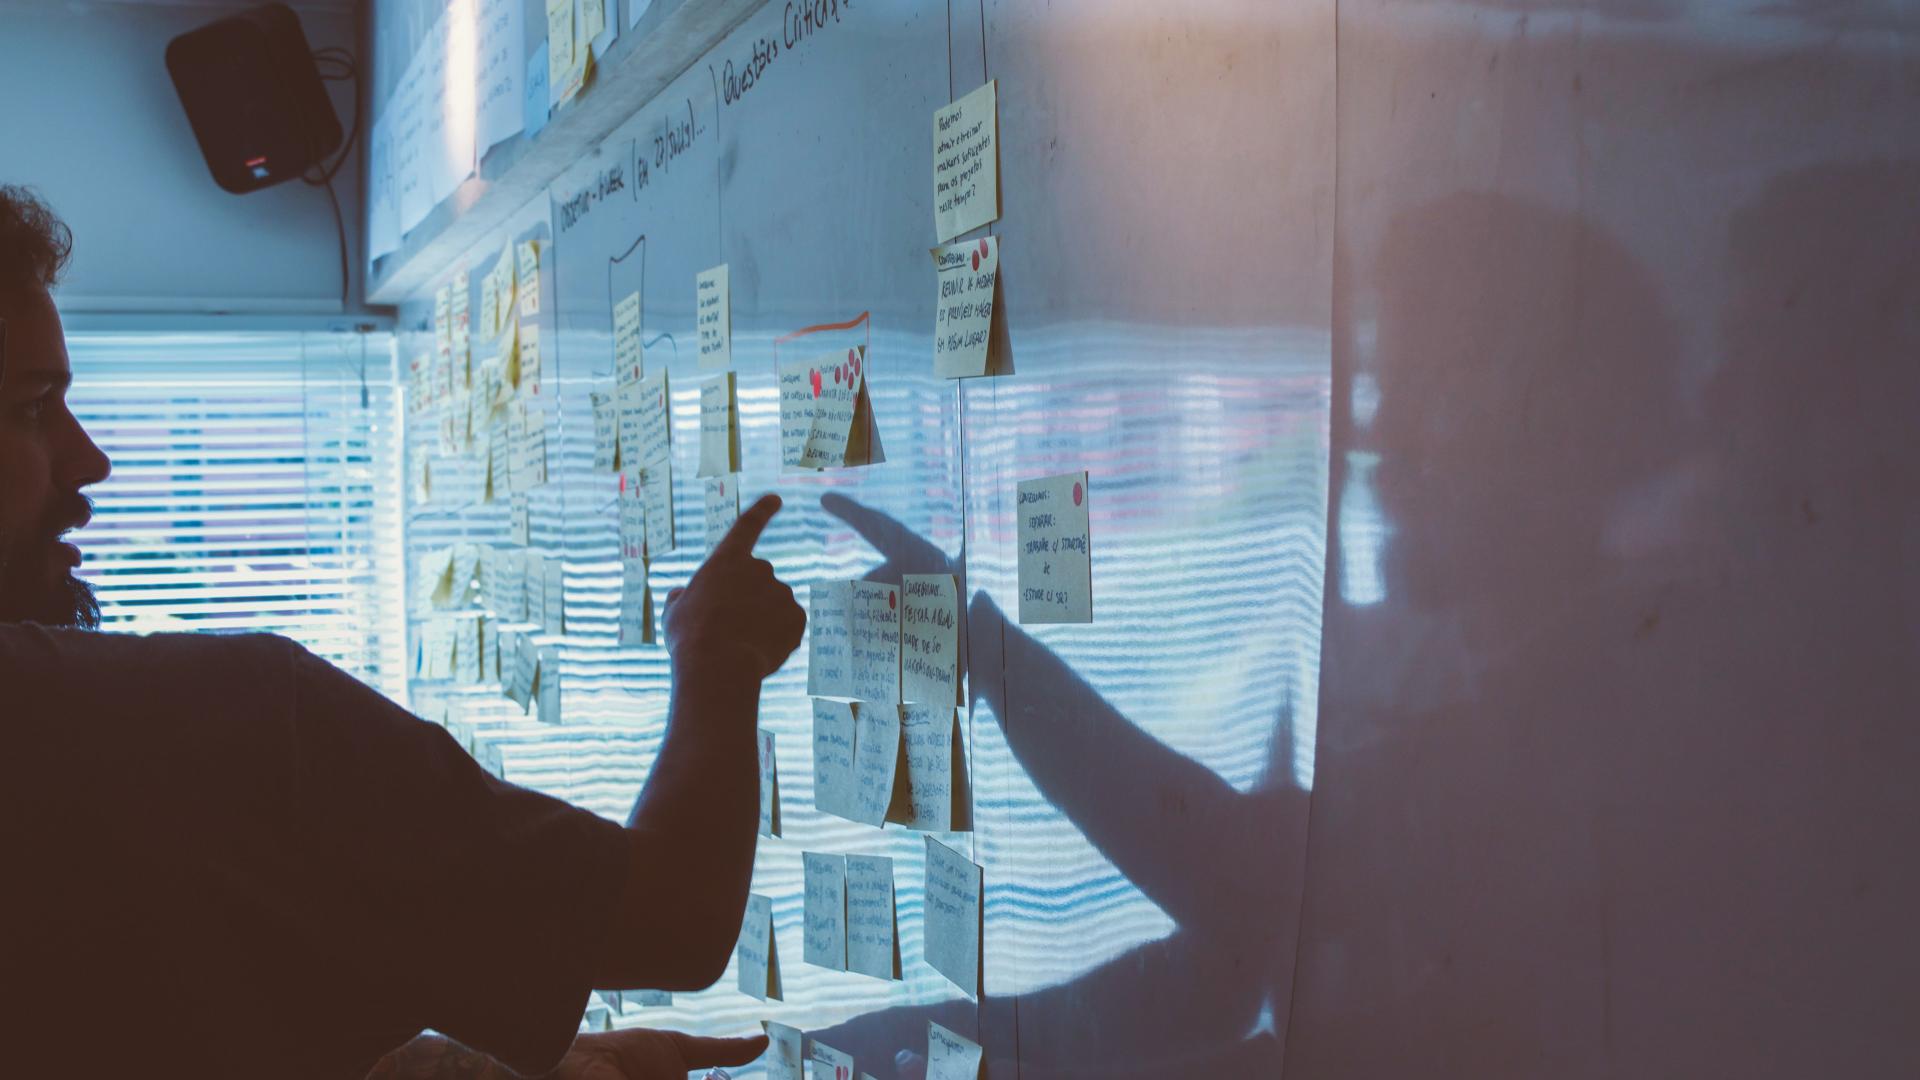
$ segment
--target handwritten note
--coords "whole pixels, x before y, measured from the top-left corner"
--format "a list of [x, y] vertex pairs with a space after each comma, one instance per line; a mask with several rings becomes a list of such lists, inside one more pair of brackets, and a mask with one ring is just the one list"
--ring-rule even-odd
[[829, 1046], [815, 1039], [812, 1043], [810, 1061], [813, 1067], [814, 1080], [854, 1080], [855, 1060], [852, 1055]]
[[547, 52], [550, 92], [550, 104], [556, 106], [564, 100], [560, 90], [575, 66], [574, 0], [546, 0], [547, 28]]
[[846, 868], [843, 856], [806, 852], [803, 856], [805, 941], [803, 958], [808, 963], [834, 970], [846, 970]]
[[957, 704], [961, 702], [958, 672], [958, 602], [955, 578], [949, 574], [917, 575], [904, 575], [902, 585], [903, 614], [901, 630], [902, 699], [909, 702]]
[[731, 362], [730, 293], [729, 269], [726, 263], [697, 274], [696, 280], [696, 315], [700, 367], [704, 369], [720, 369], [729, 367]]
[[525, 400], [516, 401], [509, 413], [510, 463], [513, 490], [524, 492], [545, 484], [547, 480], [546, 439], [547, 416], [543, 409], [531, 407]]
[[961, 831], [971, 829], [971, 799], [964, 745], [959, 736], [957, 711], [950, 705], [907, 705], [902, 710], [902, 763], [905, 771], [895, 777], [895, 794], [890, 806], [887, 819], [920, 831]]
[[643, 375], [639, 381], [620, 386], [617, 391], [620, 434], [620, 465], [625, 470], [637, 470], [666, 458], [670, 452], [671, 427], [668, 410], [668, 372], [664, 367], [650, 375]]
[[531, 635], [522, 633], [516, 637], [512, 676], [506, 687], [506, 696], [520, 706], [524, 712], [530, 706], [539, 672], [540, 657]]
[[767, 1065], [767, 1080], [803, 1080], [804, 1057], [803, 1053], [804, 1037], [802, 1032], [790, 1026], [771, 1021], [762, 1021], [769, 1040], [769, 1047], [766, 1055]]
[[878, 856], [848, 855], [846, 859], [847, 947], [847, 970], [883, 979], [896, 979], [901, 976], [892, 859]]
[[640, 381], [644, 373], [644, 358], [642, 340], [642, 306], [640, 294], [636, 291], [628, 295], [615, 305], [613, 314], [616, 384], [623, 385]]
[[851, 631], [852, 627], [852, 583], [843, 581], [815, 582], [809, 588], [808, 647], [808, 693], [819, 696], [853, 697], [853, 688]]
[[456, 642], [452, 620], [437, 617], [422, 624], [420, 658], [418, 669], [421, 678], [429, 680], [439, 680], [453, 677], [456, 660]]
[[848, 702], [822, 698], [813, 698], [813, 751], [815, 806], [820, 811], [851, 819], [855, 813], [854, 754], [857, 731], [854, 705]]
[[522, 130], [524, 123], [522, 94], [524, 70], [521, 64], [523, 49], [524, 5], [507, 0], [480, 0], [478, 17], [479, 31], [476, 89], [477, 96], [476, 147], [481, 153]]
[[706, 550], [710, 554], [719, 541], [732, 527], [740, 513], [738, 478], [733, 475], [707, 477], [704, 482], [704, 499]]
[[536, 397], [541, 394], [545, 376], [544, 355], [541, 348], [538, 323], [527, 322], [517, 325], [515, 333], [515, 369], [519, 393]]
[[926, 1080], [979, 1080], [984, 1050], [980, 1045], [944, 1027], [936, 1022], [929, 1021], [929, 1032]]
[[562, 557], [550, 557], [545, 562], [545, 586], [544, 590], [545, 606], [544, 626], [549, 633], [562, 634], [566, 632], [565, 611], [565, 563]]
[[622, 558], [622, 587], [618, 626], [618, 640], [621, 645], [630, 646], [655, 643], [656, 639], [647, 563], [643, 558]]
[[966, 857], [930, 836], [926, 838], [926, 881], [925, 952], [928, 963], [968, 994], [979, 997], [982, 869]]
[[485, 625], [483, 616], [473, 615], [455, 620], [453, 677], [459, 682], [469, 684], [480, 682], [482, 676], [482, 665], [485, 658]]
[[739, 471], [739, 445], [734, 372], [728, 371], [700, 382], [700, 455], [697, 475], [703, 477], [717, 476]]
[[858, 581], [852, 583], [851, 658], [854, 697], [862, 701], [895, 704], [901, 700], [901, 647], [900, 590], [898, 586], [876, 582]]
[[862, 704], [855, 709], [856, 727], [852, 811], [848, 816], [856, 821], [878, 827], [885, 821], [895, 787], [895, 774], [900, 750], [901, 720], [899, 707], [875, 704]]
[[936, 238], [943, 242], [998, 218], [997, 83], [991, 81], [935, 113], [933, 129], [934, 163], [934, 195]]
[[1017, 576], [1019, 588], [1019, 619], [1021, 623], [1087, 623], [1092, 621], [1088, 479], [1085, 471], [1023, 482], [1017, 484]]
[[738, 989], [760, 1001], [782, 999], [782, 985], [772, 922], [773, 903], [771, 897], [750, 893], [744, 914], [741, 934], [736, 949], [738, 963], [736, 972]]
[[606, 29], [606, 0], [580, 0], [579, 13], [579, 24], [577, 36], [577, 47], [584, 49]]
[[537, 717], [541, 723], [558, 724], [563, 722], [561, 707], [561, 671], [557, 648], [541, 649], [535, 686], [538, 705]]
[[540, 254], [539, 241], [531, 239], [519, 244], [517, 265], [518, 273], [519, 314], [524, 320], [540, 313]]
[[999, 240], [993, 236], [930, 249], [936, 266], [938, 291], [934, 332], [934, 365], [936, 375], [946, 379], [988, 375], [996, 298]]
[[781, 819], [775, 736], [773, 731], [760, 727], [757, 731], [758, 737], [759, 783], [759, 802], [760, 806], [759, 831], [761, 835], [776, 837], [781, 836]]
[[782, 365], [779, 378], [783, 463], [789, 467], [815, 469], [865, 464], [868, 456], [864, 402], [864, 346]]
[[615, 400], [611, 394], [595, 391], [590, 393], [594, 424], [594, 446], [593, 469], [597, 472], [612, 472], [618, 470], [618, 417]]
[[631, 487], [635, 484], [645, 511], [647, 556], [651, 560], [676, 549], [677, 542], [672, 502], [672, 470], [670, 457], [663, 456], [646, 467], [629, 473]]

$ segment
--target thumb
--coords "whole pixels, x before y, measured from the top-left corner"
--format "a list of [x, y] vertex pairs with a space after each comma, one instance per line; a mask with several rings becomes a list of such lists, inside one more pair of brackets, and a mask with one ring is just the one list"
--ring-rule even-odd
[[757, 1059], [767, 1048], [769, 1039], [764, 1035], [734, 1038], [723, 1038], [696, 1036], [678, 1032], [669, 1032], [684, 1065], [690, 1069], [724, 1066], [744, 1065]]

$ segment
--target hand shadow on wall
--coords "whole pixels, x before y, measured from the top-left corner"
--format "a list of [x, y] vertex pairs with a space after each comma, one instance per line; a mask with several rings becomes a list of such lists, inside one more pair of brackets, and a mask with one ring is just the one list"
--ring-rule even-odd
[[[984, 992], [977, 1008], [966, 999], [880, 1011], [816, 1033], [828, 1045], [854, 1054], [861, 1071], [912, 1079], [923, 1074], [928, 1019], [968, 1035], [1017, 1033], [1019, 1063], [1009, 1061], [1010, 1047], [987, 1040], [988, 1076], [1122, 1078], [1179, 1075], [1186, 1070], [1222, 1070], [1221, 1075], [1277, 1075], [1291, 965], [1307, 794], [1292, 783], [1292, 703], [1283, 702], [1270, 740], [1267, 772], [1249, 792], [1238, 792], [1210, 769], [1160, 743], [1119, 712], [1055, 653], [1018, 628], [983, 591], [972, 596], [967, 611], [964, 662], [973, 701], [988, 706], [1015, 757], [1047, 800], [1076, 826], [1111, 863], [1178, 924], [1168, 936], [1133, 949], [1063, 984], [1002, 999]], [[965, 596], [964, 564], [891, 518], [842, 496], [828, 494], [821, 504], [858, 531], [885, 559], [867, 578], [894, 583], [907, 573], [952, 573]], [[1078, 932], [1064, 918], [1055, 929], [1066, 940]]]

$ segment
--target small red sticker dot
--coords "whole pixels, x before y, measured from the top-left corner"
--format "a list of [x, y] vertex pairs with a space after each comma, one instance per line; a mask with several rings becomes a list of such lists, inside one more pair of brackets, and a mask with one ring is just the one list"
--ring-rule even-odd
[[972, 255], [972, 267], [974, 271], [978, 271], [980, 266], [980, 261], [981, 257], [980, 253], [977, 252]]
[[1076, 506], [1082, 505], [1083, 500], [1083, 492], [1082, 485], [1076, 481], [1073, 488], [1073, 500]]
[[896, 593], [889, 592], [888, 597], [889, 606], [890, 610], [895, 609], [897, 601]]
[[983, 238], [979, 241], [978, 248], [978, 255], [985, 258], [989, 253], [989, 245], [987, 239]]

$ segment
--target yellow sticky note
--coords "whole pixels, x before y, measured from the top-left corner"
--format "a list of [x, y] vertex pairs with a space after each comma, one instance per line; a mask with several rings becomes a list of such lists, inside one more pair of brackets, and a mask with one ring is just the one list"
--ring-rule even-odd
[[862, 402], [865, 397], [865, 348], [857, 347], [844, 352], [783, 364], [778, 375], [783, 463], [790, 467], [816, 469], [864, 464], [868, 453]]
[[696, 275], [696, 320], [698, 335], [699, 364], [702, 368], [717, 369], [729, 367], [731, 357], [730, 328], [730, 285], [728, 264], [722, 264]]
[[984, 237], [977, 240], [931, 248], [935, 264], [938, 290], [934, 334], [934, 373], [943, 378], [977, 377], [988, 374], [996, 298], [999, 245], [997, 238]]
[[892, 858], [880, 856], [848, 855], [846, 859], [847, 947], [847, 970], [891, 981], [901, 977]]
[[926, 838], [926, 881], [925, 952], [928, 963], [968, 994], [979, 997], [982, 869], [968, 858], [930, 836]]
[[916, 830], [940, 832], [969, 831], [972, 827], [970, 793], [964, 744], [961, 739], [955, 706], [914, 704], [901, 708], [901, 740], [903, 749], [894, 780], [894, 791], [886, 819]]
[[551, 104], [558, 104], [563, 98], [560, 91], [568, 76], [574, 70], [576, 44], [574, 20], [574, 0], [546, 0], [548, 68]]
[[961, 702], [958, 668], [958, 600], [955, 580], [952, 574], [912, 575], [903, 576], [901, 635], [902, 700], [910, 702], [957, 704]]
[[845, 878], [845, 861], [843, 856], [803, 851], [804, 897], [804, 945], [803, 958], [807, 963], [833, 970], [846, 970]]
[[1092, 621], [1089, 506], [1090, 502], [1087, 473], [1079, 472], [1018, 483], [1016, 531], [1020, 623], [1087, 623]]
[[700, 389], [700, 455], [697, 475], [703, 477], [723, 475], [739, 471], [739, 447], [734, 372], [728, 371], [701, 382]]
[[997, 83], [993, 80], [935, 113], [933, 128], [934, 190], [936, 238], [942, 242], [995, 220], [999, 217], [997, 175]]
[[606, 0], [580, 0], [579, 25], [576, 48], [585, 49], [604, 32], [606, 24]]

